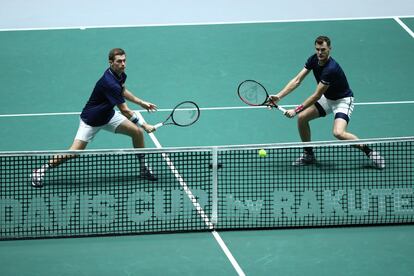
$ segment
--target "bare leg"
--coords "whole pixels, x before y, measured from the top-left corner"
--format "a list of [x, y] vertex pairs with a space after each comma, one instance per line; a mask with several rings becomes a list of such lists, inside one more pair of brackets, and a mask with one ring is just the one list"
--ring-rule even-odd
[[319, 117], [320, 116], [318, 111], [316, 107], [315, 106], [311, 106], [303, 111], [303, 112], [299, 113], [297, 122], [298, 124], [298, 128], [299, 132], [302, 142], [310, 142], [311, 140], [311, 131], [309, 123], [310, 121]]
[[[38, 188], [44, 187], [43, 186], [43, 180], [46, 173], [50, 168], [54, 168], [65, 162], [70, 159], [76, 157], [76, 155], [72, 154], [68, 154], [66, 155], [56, 155], [51, 158], [46, 164], [42, 165], [39, 169], [35, 169], [32, 174], [32, 186]], [[81, 150], [85, 149], [88, 143], [80, 140], [75, 139], [71, 147], [70, 146], [70, 150]]]
[[[143, 148], [145, 147], [143, 130], [133, 123], [127, 120], [125, 120], [117, 127], [116, 132], [122, 134], [130, 136], [132, 140], [133, 147], [136, 148]], [[141, 177], [148, 180], [155, 181], [157, 180], [157, 178], [151, 171], [146, 163], [144, 154], [139, 154], [137, 156], [140, 162], [140, 165]]]
[[[311, 142], [311, 131], [309, 123], [310, 121], [319, 117], [319, 112], [315, 106], [311, 106], [303, 111], [304, 112], [299, 113], [298, 118], [297, 125], [298, 123], [298, 129], [302, 142]], [[316, 162], [312, 147], [304, 147], [304, 153], [297, 159], [293, 163], [294, 166], [298, 166], [312, 164]]]
[[[342, 140], [358, 140], [359, 138], [355, 135], [347, 131], [348, 122], [342, 118], [338, 118], [334, 120], [333, 133], [333, 134], [337, 139]], [[362, 151], [363, 151], [368, 155], [372, 150], [368, 147], [365, 145], [356, 145], [354, 146]]]
[[351, 133], [347, 132], [347, 125], [348, 125], [347, 121], [341, 118], [334, 119], [333, 134], [337, 139], [342, 140], [357, 140], [358, 138], [357, 136]]
[[[342, 140], [357, 140], [358, 138], [357, 136], [349, 132], [347, 132], [347, 126], [348, 124], [346, 120], [339, 118], [338, 118], [334, 120], [333, 133], [333, 134], [337, 139]], [[371, 148], [366, 145], [362, 144], [354, 145], [357, 148], [364, 152], [373, 163], [376, 168], [383, 169], [385, 166], [385, 162], [378, 152], [373, 151]]]
[[[57, 155], [50, 159], [48, 165], [52, 168], [56, 167], [70, 159], [75, 157], [76, 156], [72, 154], [70, 155]], [[83, 141], [75, 139], [69, 150], [84, 150], [86, 147], [88, 143], [88, 142]]]
[[117, 133], [123, 134], [131, 137], [133, 146], [135, 148], [144, 148], [145, 146], [144, 139], [143, 130], [133, 123], [127, 120], [125, 120], [117, 127], [116, 132]]

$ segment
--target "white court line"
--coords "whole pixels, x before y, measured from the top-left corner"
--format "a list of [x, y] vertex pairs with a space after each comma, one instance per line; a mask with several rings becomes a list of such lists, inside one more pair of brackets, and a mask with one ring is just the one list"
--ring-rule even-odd
[[72, 26], [50, 27], [26, 28], [8, 28], [0, 29], [0, 32], [19, 31], [31, 31], [54, 30], [70, 30], [77, 29], [81, 30], [92, 29], [123, 28], [148, 27], [158, 27], [181, 26], [193, 26], [216, 25], [223, 25], [246, 24], [252, 24], [275, 23], [285, 23], [308, 22], [316, 22], [343, 21], [366, 20], [370, 20], [393, 19], [396, 17], [401, 18], [413, 18], [414, 15], [404, 15], [398, 16], [386, 16], [364, 17], [354, 17], [332, 18], [313, 18], [293, 19], [271, 20], [265, 20], [236, 21], [210, 22], [200, 22], [180, 23], [148, 24], [126, 25], [94, 25], [89, 26], [85, 25], [81, 26]]
[[[196, 209], [198, 213], [202, 218], [209, 229], [212, 230], [212, 233], [217, 242], [229, 260], [238, 274], [241, 276], [245, 276], [245, 274], [236, 260], [228, 248], [219, 234], [214, 230], [214, 226], [199, 203], [178, 171], [169, 157], [167, 153], [162, 153], [162, 155], [167, 164], [177, 179], [189, 198], [192, 203]], [[163, 147], [162, 146], [159, 141], [153, 133], [148, 134], [158, 149]], [[137, 116], [144, 122], [146, 121], [141, 114], [137, 112]]]
[[[80, 112], [57, 112], [53, 113], [35, 113], [13, 114], [0, 114], [0, 118], [5, 117], [24, 117], [47, 116], [63, 116], [76, 115], [80, 115]], [[229, 106], [227, 107], [210, 107], [200, 108], [201, 111], [228, 110], [232, 110], [255, 109], [262, 109], [267, 107], [237, 106]], [[356, 103], [354, 104], [360, 106], [373, 105], [386, 105], [409, 104], [414, 104], [414, 101], [392, 101], [388, 102], [368, 102]], [[158, 109], [158, 112], [170, 112], [174, 109]], [[290, 108], [296, 107], [298, 105], [281, 105], [281, 107]], [[135, 110], [141, 112], [145, 113], [145, 111], [139, 110]]]
[[401, 18], [395, 17], [394, 16], [394, 20], [409, 34], [410, 34], [411, 37], [414, 38], [414, 32], [404, 23], [399, 19]]

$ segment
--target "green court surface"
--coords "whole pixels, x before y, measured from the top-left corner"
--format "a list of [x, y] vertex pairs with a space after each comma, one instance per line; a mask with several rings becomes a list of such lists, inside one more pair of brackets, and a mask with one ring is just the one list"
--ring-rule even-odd
[[411, 30], [413, 30], [414, 24], [414, 18], [406, 18], [402, 20]]
[[[0, 115], [0, 151], [64, 150], [71, 144], [79, 122], [79, 114], [95, 83], [107, 66], [107, 51], [115, 46], [125, 48], [128, 57], [127, 87], [139, 97], [157, 104], [160, 111], [155, 113], [142, 113], [147, 121], [154, 124], [164, 119], [174, 105], [183, 100], [194, 100], [202, 109], [201, 119], [191, 128], [162, 127], [154, 134], [163, 147], [231, 145], [288, 142], [299, 142], [295, 120], [286, 119], [277, 112], [264, 109], [246, 109], [236, 95], [237, 84], [244, 79], [255, 79], [265, 84], [270, 91], [278, 91], [302, 68], [306, 60], [313, 52], [313, 39], [320, 34], [331, 36], [333, 44], [332, 56], [343, 66], [355, 95], [356, 105], [348, 130], [363, 138], [413, 136], [414, 90], [412, 67], [414, 60], [414, 40], [394, 19], [360, 20], [152, 27], [26, 31], [0, 32], [0, 55], [3, 65], [0, 69], [2, 83]], [[0, 275], [235, 275], [236, 271], [213, 237], [211, 233], [183, 233], [132, 236], [10, 241], [0, 241]], [[402, 226], [360, 227], [219, 232], [224, 241], [246, 275], [410, 275], [414, 274], [413, 251], [414, 242], [413, 225]], [[130, 138], [101, 132], [90, 145], [90, 149], [131, 148]], [[288, 107], [299, 104], [314, 91], [315, 83], [313, 76], [309, 75], [300, 88], [280, 103]], [[333, 140], [332, 130], [332, 116], [312, 122], [313, 139], [319, 141]], [[403, 22], [413, 30], [414, 18], [403, 18]], [[146, 136], [146, 147], [156, 147], [150, 137]]]
[[[1, 243], [1, 252], [2, 275], [181, 275], [236, 275], [223, 252], [219, 249], [210, 233], [188, 233], [183, 234], [148, 235], [138, 236], [47, 240], [10, 241]], [[412, 261], [412, 248], [414, 244], [412, 234], [413, 226], [383, 227], [279, 230], [275, 231], [250, 231], [222, 232], [221, 235], [247, 275], [391, 275], [411, 275], [414, 268]]]
[[[356, 103], [395, 102], [412, 100], [411, 64], [413, 59], [412, 38], [392, 19], [379, 20], [219, 25], [70, 30], [2, 32], [0, 36], [3, 42], [1, 47], [4, 58], [3, 75], [8, 77], [3, 86], [3, 99], [2, 114], [26, 114], [80, 112], [95, 82], [100, 76], [107, 65], [106, 56], [110, 47], [122, 46], [128, 52], [127, 86], [139, 96], [158, 105], [161, 110], [171, 108], [178, 102], [188, 99], [196, 101], [201, 107], [240, 107], [242, 102], [234, 95], [238, 84], [242, 79], [252, 78], [262, 82], [272, 91], [279, 89], [301, 69], [306, 59], [313, 51], [313, 38], [321, 33], [331, 36], [333, 43], [333, 57], [340, 62], [347, 75], [356, 97]], [[275, 114], [263, 111], [228, 110], [204, 111], [199, 123], [190, 130], [174, 129], [162, 129], [156, 134], [163, 146], [183, 146], [237, 144], [271, 142], [298, 141], [295, 123]], [[71, 144], [78, 122], [78, 115], [57, 115], [34, 117], [1, 117], [1, 135], [0, 150], [17, 150], [64, 149]], [[362, 138], [411, 135], [414, 125], [407, 124], [409, 116], [403, 116], [412, 109], [411, 104], [357, 105], [350, 129]], [[104, 134], [91, 144], [89, 148], [130, 148], [129, 140], [116, 137], [108, 137]], [[287, 105], [298, 104], [314, 90], [314, 81], [311, 75], [306, 79], [301, 88], [281, 103]], [[331, 120], [327, 119], [322, 122], [315, 122], [316, 128], [323, 130], [314, 133], [314, 140], [331, 140]], [[143, 114], [149, 122], [156, 123], [168, 114], [160, 111], [159, 114]], [[390, 41], [399, 41], [392, 44], [392, 55], [390, 51]], [[153, 147], [149, 139], [147, 145]]]

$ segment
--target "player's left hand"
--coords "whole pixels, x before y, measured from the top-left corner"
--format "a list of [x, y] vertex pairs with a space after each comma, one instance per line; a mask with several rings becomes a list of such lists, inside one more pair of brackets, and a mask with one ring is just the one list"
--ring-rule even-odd
[[152, 111], [156, 111], [157, 110], [157, 106], [154, 104], [149, 102], [143, 101], [141, 103], [142, 108], [143, 108], [150, 112]]

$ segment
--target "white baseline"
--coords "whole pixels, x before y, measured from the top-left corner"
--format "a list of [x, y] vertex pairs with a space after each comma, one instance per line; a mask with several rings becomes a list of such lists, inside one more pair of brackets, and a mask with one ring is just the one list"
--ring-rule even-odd
[[[80, 112], [49, 112], [47, 113], [33, 113], [11, 114], [0, 114], [0, 118], [11, 117], [23, 117], [46, 116], [63, 116], [80, 115]], [[208, 107], [200, 108], [201, 111], [229, 110], [255, 109], [262, 109], [267, 107], [260, 106], [256, 107], [248, 106], [229, 106], [227, 107]], [[377, 105], [393, 105], [410, 104], [414, 104], [414, 101], [392, 101], [388, 102], [368, 102], [356, 103], [354, 104], [360, 106]], [[171, 112], [173, 109], [158, 109], [158, 112]], [[281, 107], [288, 108], [293, 108], [298, 105], [280, 105]]]

